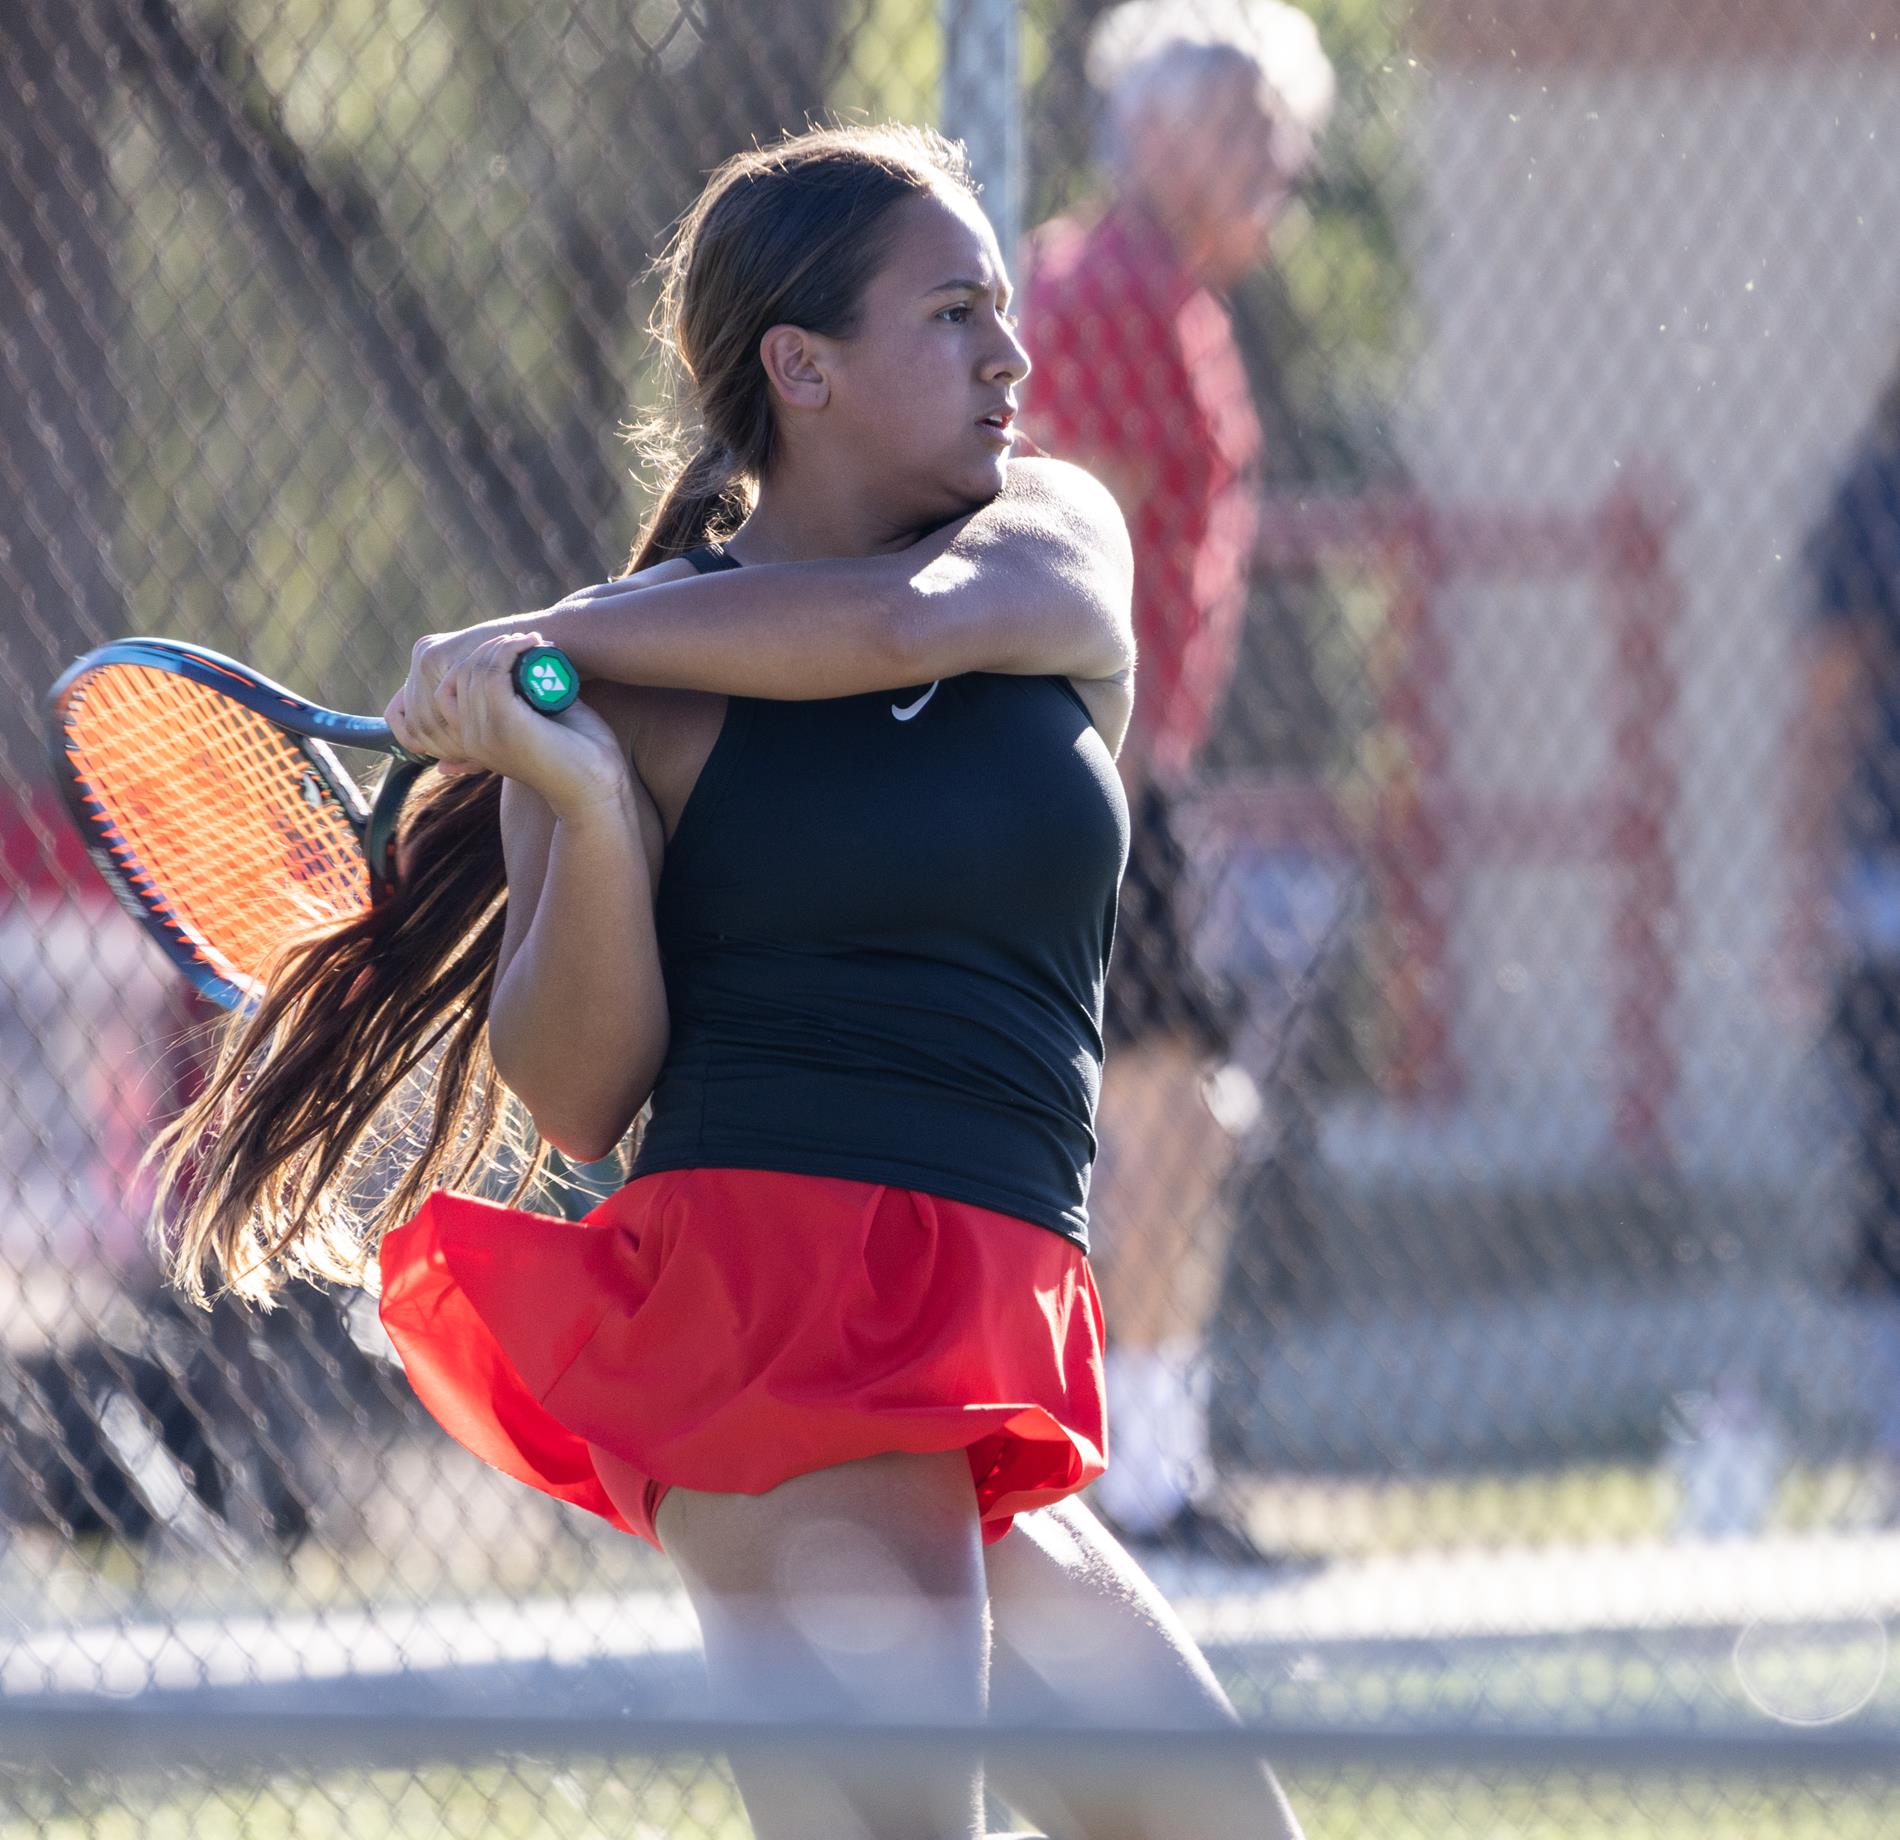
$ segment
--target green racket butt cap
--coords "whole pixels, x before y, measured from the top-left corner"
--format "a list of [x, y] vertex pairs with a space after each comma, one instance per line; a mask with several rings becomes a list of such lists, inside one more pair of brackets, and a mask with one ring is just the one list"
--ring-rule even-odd
[[514, 681], [519, 692], [535, 709], [548, 714], [558, 713], [570, 707], [579, 698], [581, 677], [570, 658], [560, 648], [550, 645], [539, 645], [524, 651], [514, 664]]

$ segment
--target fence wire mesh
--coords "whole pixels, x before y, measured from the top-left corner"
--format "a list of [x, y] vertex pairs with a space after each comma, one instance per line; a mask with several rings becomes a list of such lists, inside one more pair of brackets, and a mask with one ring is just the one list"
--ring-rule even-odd
[[[154, 1715], [54, 1714], [21, 1722], [70, 1772], [55, 1788], [41, 1771], [29, 1793], [68, 1822], [79, 1809], [135, 1809], [151, 1832], [189, 1816], [191, 1832], [341, 1832], [590, 1834], [607, 1831], [745, 1833], [744, 1818], [728, 1774], [704, 1770], [699, 1758], [730, 1746], [829, 1758], [901, 1781], [935, 1758], [967, 1749], [968, 1732], [940, 1727], [883, 1728], [868, 1751], [865, 1729], [788, 1724], [761, 1738], [757, 1725], [509, 1717], [310, 1720], [239, 1715], [217, 1727]], [[1151, 1728], [1029, 1728], [990, 1738], [985, 1758], [994, 1781], [1021, 1783], [1073, 1757], [1127, 1809], [1168, 1812], [1182, 1760], [1210, 1775], [1270, 1750], [1285, 1770], [1315, 1832], [1423, 1835], [1446, 1832], [1591, 1833], [1612, 1810], [1630, 1832], [1652, 1811], [1662, 1832], [1884, 1833], [1892, 1815], [1891, 1746], [1860, 1741], [1611, 1740], [1516, 1733], [1507, 1741], [1454, 1731], [1371, 1733], [1299, 1726], [1170, 1734]], [[857, 1833], [846, 1817], [824, 1831]], [[204, 1797], [207, 1770], [221, 1793]]]
[[[657, 488], [616, 437], [654, 398], [649, 262], [719, 159], [829, 116], [939, 122], [947, 68], [984, 68], [982, 30], [1011, 32], [1019, 160], [988, 194], [1013, 202], [1029, 434], [1108, 481], [1135, 533], [1142, 690], [1124, 770], [1138, 833], [1115, 953], [1093, 1230], [1109, 1322], [1114, 1467], [1093, 1496], [1199, 1640], [1244, 1720], [1363, 1733], [1891, 1731], [1900, 1702], [1886, 1647], [1900, 1578], [1900, 251], [1900, 30], [1886, 1], [1451, 2], [936, 5], [924, 0], [17, 0], [0, 10], [0, 889], [0, 1708], [435, 1710], [656, 1717], [698, 1705], [697, 1628], [660, 1555], [478, 1465], [419, 1411], [365, 1296], [303, 1288], [269, 1316], [174, 1301], [143, 1238], [138, 1153], [199, 1081], [207, 1010], [110, 900], [60, 813], [45, 771], [44, 692], [78, 653], [128, 632], [197, 640], [341, 710], [381, 711], [418, 636], [549, 601], [619, 571]], [[715, 1764], [437, 1767], [419, 1740], [413, 1769], [194, 1775], [152, 1799], [12, 1758], [0, 1834], [147, 1832], [741, 1833], [743, 1814]], [[1892, 1770], [1841, 1787], [1739, 1779], [1714, 1757], [1675, 1771], [1393, 1760], [1286, 1776], [1313, 1834], [1891, 1832]], [[620, 1180], [617, 1162], [560, 1170], [535, 1205], [576, 1215]]]

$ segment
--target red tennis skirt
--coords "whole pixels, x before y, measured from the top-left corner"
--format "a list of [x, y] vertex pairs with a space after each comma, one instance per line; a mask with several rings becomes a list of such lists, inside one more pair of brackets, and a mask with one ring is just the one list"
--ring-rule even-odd
[[759, 1494], [794, 1476], [882, 1452], [966, 1451], [986, 1542], [1002, 1537], [1015, 1515], [1079, 1491], [1104, 1471], [1105, 1429], [1100, 1302], [1083, 1252], [1056, 1233], [1010, 1216], [896, 1187], [732, 1168], [650, 1174], [625, 1185], [576, 1223], [439, 1189], [381, 1245], [381, 1316], [420, 1400], [450, 1435], [489, 1465], [658, 1545], [653, 1518], [667, 1487]]

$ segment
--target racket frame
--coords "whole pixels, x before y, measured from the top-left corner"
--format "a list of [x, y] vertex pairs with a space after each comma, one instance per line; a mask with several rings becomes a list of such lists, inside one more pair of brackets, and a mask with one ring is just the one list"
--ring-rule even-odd
[[[74, 771], [67, 742], [67, 711], [80, 680], [105, 666], [134, 666], [164, 671], [215, 690], [265, 718], [299, 741], [301, 753], [348, 818], [366, 857], [373, 903], [385, 899], [395, 879], [395, 829], [401, 805], [414, 781], [434, 761], [404, 748], [382, 720], [340, 712], [308, 701], [237, 660], [198, 644], [153, 638], [127, 638], [94, 649], [75, 661], [53, 685], [46, 698], [51, 768], [61, 796], [89, 854], [114, 896], [160, 943], [170, 960], [204, 995], [225, 1009], [247, 1008], [256, 1000], [204, 962], [162, 903], [147, 899], [108, 846], [112, 834]], [[333, 751], [335, 745], [382, 753], [391, 760], [371, 801], [366, 799]]]

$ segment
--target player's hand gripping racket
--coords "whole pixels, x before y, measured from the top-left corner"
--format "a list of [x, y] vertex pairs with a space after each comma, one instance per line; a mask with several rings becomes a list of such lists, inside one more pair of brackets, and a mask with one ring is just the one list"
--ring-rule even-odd
[[[69, 667], [49, 694], [50, 741], [54, 776], [90, 854], [113, 891], [199, 989], [225, 1008], [251, 1007], [263, 996], [262, 970], [291, 935], [351, 917], [384, 896], [393, 883], [397, 814], [414, 781], [433, 761], [401, 747], [383, 721], [313, 705], [229, 657], [183, 642], [128, 638], [94, 650]], [[579, 673], [558, 647], [536, 645], [514, 661], [516, 691], [537, 710], [554, 715], [578, 697]], [[391, 759], [370, 799], [336, 758], [332, 744], [385, 753]]]

